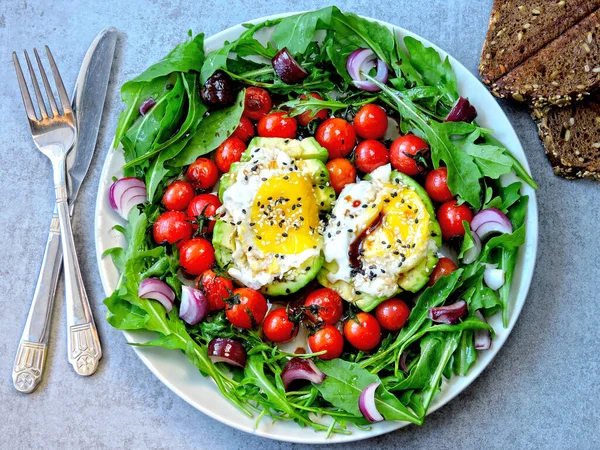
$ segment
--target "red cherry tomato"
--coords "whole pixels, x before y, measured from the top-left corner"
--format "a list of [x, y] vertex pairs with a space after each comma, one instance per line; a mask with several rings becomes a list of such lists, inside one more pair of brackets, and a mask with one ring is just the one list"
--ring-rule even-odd
[[[324, 110], [320, 110], [315, 114], [311, 111], [307, 111], [297, 116], [298, 123], [303, 126], [307, 126], [311, 121], [315, 119], [324, 120], [328, 117], [328, 110], [322, 109]], [[323, 97], [316, 93], [311, 92], [310, 95], [314, 98], [319, 100], [323, 100]], [[308, 96], [302, 94], [299, 98], [304, 100]]]
[[428, 282], [428, 286], [433, 286], [441, 276], [446, 276], [457, 270], [457, 266], [450, 258], [441, 257], [438, 262], [432, 273]]
[[231, 280], [222, 276], [217, 275], [213, 270], [208, 269], [199, 276], [197, 280], [197, 287], [203, 291], [209, 303], [209, 308], [211, 311], [224, 309], [226, 305], [224, 299], [228, 299], [230, 297], [233, 290], [233, 284]]
[[437, 202], [444, 202], [450, 200], [454, 197], [448, 187], [447, 180], [447, 167], [441, 167], [428, 173], [425, 182], [425, 187], [427, 192], [431, 199]]
[[297, 122], [295, 118], [291, 117], [284, 117], [288, 114], [283, 111], [279, 111], [267, 115], [260, 119], [257, 128], [259, 137], [271, 137], [292, 139], [296, 139], [297, 126]]
[[153, 226], [153, 238], [157, 244], [173, 244], [177, 242], [183, 242], [190, 239], [193, 231], [192, 226], [185, 213], [178, 211], [168, 211], [158, 217]]
[[356, 170], [352, 164], [346, 158], [336, 158], [331, 160], [326, 164], [329, 174], [331, 186], [333, 187], [337, 195], [339, 195], [343, 188], [348, 184], [356, 182]]
[[424, 172], [427, 170], [429, 154], [429, 147], [427, 143], [417, 136], [411, 134], [407, 134], [396, 139], [392, 144], [390, 148], [390, 160], [393, 167], [397, 170], [410, 176], [414, 176]]
[[243, 114], [250, 119], [257, 121], [270, 112], [272, 105], [272, 101], [268, 92], [262, 88], [254, 87], [249, 87], [246, 89], [245, 100], [245, 105]]
[[280, 308], [270, 312], [265, 319], [262, 326], [264, 336], [269, 340], [276, 343], [280, 343], [289, 341], [296, 337], [299, 329], [298, 324], [293, 322], [290, 318], [285, 308]]
[[342, 355], [344, 344], [344, 340], [340, 331], [334, 325], [328, 325], [318, 330], [308, 338], [308, 340], [311, 352], [318, 352], [325, 351], [327, 352], [318, 357], [323, 360], [329, 360], [337, 358]]
[[205, 190], [212, 188], [218, 182], [219, 172], [217, 166], [212, 160], [200, 157], [187, 168], [186, 177], [195, 188]]
[[354, 117], [353, 124], [357, 134], [364, 139], [379, 139], [383, 138], [387, 130], [388, 124], [388, 119], [385, 110], [379, 106], [374, 104], [367, 104], [362, 107]]
[[189, 275], [199, 275], [206, 270], [212, 267], [215, 261], [214, 249], [212, 245], [208, 240], [201, 238], [194, 238], [184, 243], [180, 249], [180, 265]]
[[381, 142], [371, 139], [367, 139], [358, 144], [355, 151], [355, 163], [358, 169], [365, 173], [369, 173], [383, 165], [388, 164], [389, 160], [389, 154], [387, 148]]
[[261, 293], [253, 289], [247, 288], [238, 288], [233, 291], [233, 296], [226, 306], [226, 316], [230, 322], [236, 327], [248, 329], [254, 328], [260, 325], [266, 314], [268, 309], [268, 305], [265, 299]]
[[332, 325], [341, 319], [343, 312], [343, 304], [340, 295], [332, 289], [323, 288], [312, 292], [308, 296], [305, 301], [304, 308], [307, 317], [315, 324], [321, 322], [325, 323], [327, 325]]
[[315, 137], [319, 144], [328, 150], [329, 155], [329, 159], [344, 157], [350, 153], [354, 147], [356, 142], [356, 133], [352, 125], [346, 121], [340, 118], [330, 118], [322, 123], [317, 130]]
[[186, 209], [189, 203], [195, 195], [194, 190], [191, 184], [185, 181], [178, 180], [170, 184], [165, 191], [162, 198], [162, 202], [166, 209], [172, 211], [180, 211]]
[[402, 328], [405, 324], [410, 314], [410, 310], [406, 303], [399, 299], [394, 298], [387, 300], [377, 306], [375, 313], [377, 320], [383, 329], [390, 331], [396, 331]]
[[470, 224], [473, 218], [473, 213], [466, 203], [457, 206], [457, 200], [450, 200], [441, 205], [437, 213], [437, 217], [442, 233], [443, 240], [447, 240], [454, 236], [464, 236], [465, 230], [462, 222], [466, 220]]
[[[188, 211], [187, 212], [190, 220], [195, 221], [203, 216], [205, 219], [215, 216], [217, 210], [222, 204], [216, 195], [206, 193], [208, 194], [201, 194], [193, 198], [188, 207]], [[211, 233], [214, 228], [215, 220], [210, 220], [206, 226], [202, 230], [203, 233]]]
[[234, 137], [228, 137], [217, 149], [215, 155], [215, 161], [218, 169], [224, 172], [228, 172], [232, 164], [240, 161], [243, 153], [247, 147], [245, 143], [240, 138]]
[[376, 347], [379, 343], [381, 335], [381, 331], [380, 326], [375, 317], [370, 314], [363, 312], [359, 312], [355, 318], [350, 318], [344, 325], [344, 335], [350, 344], [358, 350], [367, 351]]
[[232, 136], [241, 139], [245, 144], [255, 135], [254, 126], [250, 120], [246, 116], [242, 116], [239, 124], [235, 131], [233, 132]]

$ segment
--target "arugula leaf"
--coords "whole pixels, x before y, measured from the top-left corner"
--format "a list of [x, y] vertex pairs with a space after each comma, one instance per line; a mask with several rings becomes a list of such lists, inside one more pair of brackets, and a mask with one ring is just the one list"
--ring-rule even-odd
[[473, 331], [468, 330], [462, 333], [456, 351], [454, 352], [453, 367], [454, 373], [463, 376], [467, 375], [468, 371], [477, 360], [477, 353], [474, 344]]
[[331, 16], [333, 11], [333, 7], [327, 7], [318, 10], [290, 16], [283, 19], [276, 28], [271, 39], [278, 50], [285, 48], [293, 55], [301, 54], [305, 52], [313, 39], [316, 31], [319, 20], [322, 26], [328, 26], [331, 20]]
[[463, 226], [465, 233], [460, 252], [458, 258], [462, 260], [466, 251], [472, 248], [475, 244], [470, 227], [468, 222], [463, 220]]
[[482, 175], [493, 179], [497, 179], [502, 175], [509, 173], [512, 169], [513, 165], [512, 159], [507, 154], [504, 149], [496, 146], [488, 145], [480, 145], [470, 142], [463, 147], [463, 151], [472, 156], [475, 163], [478, 167]]

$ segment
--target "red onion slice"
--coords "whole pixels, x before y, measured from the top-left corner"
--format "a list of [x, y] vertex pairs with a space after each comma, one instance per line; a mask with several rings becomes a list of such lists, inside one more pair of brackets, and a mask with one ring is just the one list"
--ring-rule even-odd
[[497, 269], [497, 264], [486, 264], [486, 268], [484, 272], [484, 278], [485, 284], [493, 290], [497, 290], [504, 285], [505, 279], [505, 271], [502, 269]]
[[286, 84], [297, 84], [306, 78], [309, 74], [291, 55], [285, 47], [272, 58], [271, 62], [274, 70], [278, 77]]
[[150, 97], [142, 103], [139, 108], [139, 111], [141, 115], [145, 115], [151, 108], [155, 106], [156, 102], [152, 97]]
[[282, 371], [281, 377], [285, 390], [287, 391], [291, 383], [296, 380], [306, 380], [319, 385], [327, 376], [321, 371], [320, 371], [312, 359], [297, 357], [293, 357], [287, 362]]
[[[488, 350], [491, 346], [491, 338], [489, 330], [475, 330], [474, 335], [474, 345], [476, 350]], [[487, 323], [484, 317], [480, 311], [475, 311], [474, 316], [483, 321]]]
[[483, 224], [487, 222], [495, 222], [506, 225], [512, 229], [512, 225], [510, 221], [506, 215], [499, 210], [495, 208], [489, 208], [481, 211], [474, 216], [470, 224], [471, 229], [475, 230]]
[[467, 99], [463, 97], [459, 97], [459, 98], [447, 116], [444, 122], [465, 122], [469, 123], [473, 121], [477, 116], [477, 111], [470, 103]]
[[167, 312], [171, 312], [175, 295], [174, 291], [164, 282], [155, 278], [145, 278], [140, 284], [138, 288], [138, 297], [142, 298], [155, 300], [162, 304]]
[[235, 340], [228, 338], [213, 338], [208, 345], [208, 357], [215, 363], [220, 362], [239, 367], [244, 368], [246, 364], [246, 352], [241, 343]]
[[482, 245], [481, 241], [479, 237], [476, 233], [472, 233], [473, 246], [464, 252], [462, 260], [464, 264], [470, 264], [476, 260], [480, 253], [482, 249]]
[[402, 371], [406, 373], [407, 371], [407, 366], [406, 361], [407, 363], [408, 352], [406, 351], [404, 351], [400, 357], [399, 366]]
[[190, 325], [196, 325], [207, 315], [209, 308], [208, 301], [203, 293], [199, 290], [184, 285], [182, 288], [182, 294], [179, 315], [180, 318]]
[[453, 324], [457, 323], [467, 312], [467, 304], [464, 300], [460, 300], [451, 305], [436, 307], [430, 309], [427, 317], [436, 323]]
[[375, 92], [380, 91], [379, 87], [370, 81], [366, 80], [363, 74], [368, 72], [375, 67], [377, 67], [377, 72], [374, 78], [384, 84], [388, 81], [389, 70], [385, 62], [377, 58], [375, 54], [371, 49], [364, 48], [356, 50], [350, 54], [346, 63], [346, 67], [350, 76], [353, 80], [353, 84], [358, 88], [370, 92]]
[[373, 423], [385, 420], [384, 418], [377, 409], [375, 401], [375, 394], [376, 390], [381, 383], [377, 382], [371, 384], [364, 389], [361, 394], [359, 398], [359, 408], [364, 417], [368, 420]]
[[111, 185], [109, 192], [109, 201], [111, 206], [119, 215], [125, 219], [127, 219], [130, 211], [135, 206], [146, 202], [146, 187], [143, 181], [133, 177], [126, 177], [118, 180]]

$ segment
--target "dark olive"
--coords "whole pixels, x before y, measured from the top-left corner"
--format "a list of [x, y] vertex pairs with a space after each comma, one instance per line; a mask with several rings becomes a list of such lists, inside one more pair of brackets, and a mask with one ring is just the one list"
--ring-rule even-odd
[[202, 98], [205, 104], [214, 108], [219, 108], [232, 105], [235, 102], [237, 93], [234, 82], [228, 74], [221, 70], [217, 70], [205, 83], [200, 92]]

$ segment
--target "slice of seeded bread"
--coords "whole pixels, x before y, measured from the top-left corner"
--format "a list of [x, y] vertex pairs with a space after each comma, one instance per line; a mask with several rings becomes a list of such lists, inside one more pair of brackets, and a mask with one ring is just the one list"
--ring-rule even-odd
[[548, 157], [556, 174], [568, 179], [581, 178], [589, 178], [600, 180], [600, 99], [592, 96], [589, 100], [573, 105], [561, 108], [555, 107], [543, 110], [534, 110], [532, 114], [538, 125], [538, 131]]
[[499, 98], [512, 98], [518, 101], [527, 101], [534, 107], [542, 107], [549, 104], [561, 106], [567, 105], [573, 100], [581, 100], [595, 88], [600, 86], [600, 49], [599, 40], [600, 18], [598, 13], [593, 13], [559, 36], [517, 67], [491, 84], [491, 92]]
[[491, 84], [529, 58], [544, 46], [558, 37], [567, 30], [595, 10], [600, 7], [600, 0], [495, 0], [493, 6], [486, 38], [482, 51], [479, 69], [484, 84]]

